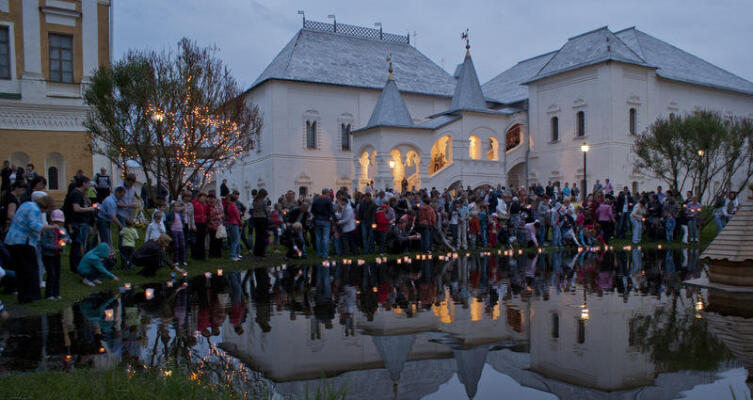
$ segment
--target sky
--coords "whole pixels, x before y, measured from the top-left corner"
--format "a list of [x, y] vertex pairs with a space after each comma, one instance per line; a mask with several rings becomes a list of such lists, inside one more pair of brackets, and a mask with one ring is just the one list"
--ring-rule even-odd
[[422, 0], [382, 0], [372, 1], [350, 0], [295, 1], [291, 0], [114, 0], [113, 4], [114, 16], [114, 59], [119, 59], [130, 49], [175, 49], [179, 38], [188, 37], [203, 46], [217, 45], [221, 57], [243, 88], [248, 88], [303, 24], [297, 10], [304, 10], [307, 19], [332, 22], [327, 16], [334, 13], [339, 23], [373, 27], [375, 22], [381, 22], [385, 32], [409, 34], [416, 48], [450, 73], [462, 62], [465, 44], [460, 38], [460, 33], [469, 28], [472, 54], [479, 78], [482, 84], [522, 60], [560, 48], [570, 37], [607, 25], [613, 32], [632, 26], [753, 82], [753, 24], [749, 23], [753, 12], [753, 0], [548, 0]]

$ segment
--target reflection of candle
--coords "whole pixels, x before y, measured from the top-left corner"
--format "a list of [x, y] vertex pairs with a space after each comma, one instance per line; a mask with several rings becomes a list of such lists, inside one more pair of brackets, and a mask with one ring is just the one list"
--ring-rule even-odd
[[104, 312], [104, 316], [106, 321], [113, 321], [114, 317], [114, 310], [112, 309], [105, 309]]
[[184, 271], [183, 273], [183, 277], [187, 277], [188, 275], [188, 273]]
[[523, 250], [521, 248], [518, 252], [519, 255], [522, 255], [523, 254]]
[[97, 208], [98, 208], [99, 204], [98, 203], [94, 203], [93, 202], [92, 207]]
[[145, 291], [145, 296], [146, 300], [152, 300], [154, 297], [154, 289], [152, 288], [147, 288]]
[[221, 269], [217, 269], [216, 274], [218, 276], [222, 276], [223, 274], [223, 270]]
[[61, 235], [65, 235], [66, 233], [64, 229], [60, 228], [59, 231], [59, 232]]
[[372, 292], [376, 293], [378, 290], [376, 286], [372, 288]]
[[105, 353], [105, 349], [104, 347], [100, 347], [98, 350], [99, 353]]

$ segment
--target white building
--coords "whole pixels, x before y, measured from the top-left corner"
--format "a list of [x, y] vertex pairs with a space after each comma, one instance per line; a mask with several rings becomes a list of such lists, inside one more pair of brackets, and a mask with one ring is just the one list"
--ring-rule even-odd
[[[480, 86], [469, 51], [453, 77], [410, 45], [408, 37], [356, 26], [307, 21], [246, 92], [247, 101], [258, 105], [265, 119], [255, 152], [226, 177], [247, 197], [252, 189], [264, 187], [275, 197], [292, 188], [308, 193], [326, 187], [362, 187], [373, 180], [377, 188], [394, 187], [400, 191], [404, 177], [410, 187], [450, 187], [458, 184], [475, 186], [483, 183], [519, 186], [550, 181], [579, 182], [583, 179], [582, 143], [589, 144], [588, 183], [609, 177], [616, 187], [626, 185], [642, 191], [658, 183], [634, 170], [630, 148], [635, 136], [657, 118], [683, 114], [699, 109], [717, 110], [724, 115], [753, 116], [753, 84], [633, 27], [615, 33], [604, 27], [571, 38], [558, 50], [523, 61]], [[395, 73], [388, 72], [388, 56]]]

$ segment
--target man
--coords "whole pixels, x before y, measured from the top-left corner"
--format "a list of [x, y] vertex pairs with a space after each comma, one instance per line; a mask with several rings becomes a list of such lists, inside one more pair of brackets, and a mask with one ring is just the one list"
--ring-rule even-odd
[[603, 188], [603, 187], [599, 180], [597, 179], [595, 184], [594, 184], [592, 193], [596, 194], [597, 192]]
[[430, 199], [428, 195], [424, 195], [419, 211], [418, 222], [418, 229], [421, 235], [421, 251], [428, 254], [431, 250], [431, 233], [433, 228], [436, 224], [436, 214], [433, 208], [432, 208]]
[[34, 169], [35, 168], [33, 164], [32, 163], [28, 163], [26, 168], [26, 172], [25, 176], [28, 182], [31, 183], [31, 181], [35, 179], [38, 175]]
[[372, 198], [371, 192], [366, 192], [358, 207], [358, 213], [357, 218], [360, 222], [363, 245], [363, 252], [369, 254], [375, 252], [374, 223], [375, 225], [376, 206]]
[[137, 204], [135, 200], [136, 188], [135, 190], [136, 175], [133, 173], [128, 173], [123, 184], [117, 187], [123, 187], [125, 190], [124, 196], [117, 201], [117, 218], [121, 225], [125, 225], [126, 219], [133, 217]]
[[70, 221], [71, 228], [69, 232], [73, 243], [72, 244], [70, 254], [70, 268], [75, 272], [79, 262], [87, 250], [87, 245], [90, 228], [89, 222], [92, 214], [96, 211], [96, 208], [90, 206], [86, 194], [90, 181], [88, 177], [84, 176], [79, 176], [75, 178], [73, 190], [68, 195], [64, 204], [64, 211], [66, 214], [66, 220]]
[[617, 238], [623, 239], [626, 232], [630, 232], [630, 214], [635, 204], [635, 201], [627, 186], [624, 186], [623, 189], [618, 196], [616, 204], [617, 217], [618, 221], [617, 232]]
[[4, 194], [8, 190], [9, 190], [11, 185], [10, 178], [11, 174], [12, 176], [13, 171], [8, 160], [3, 161], [3, 167], [0, 173], [1, 179], [0, 190], [0, 194]]
[[332, 219], [334, 215], [334, 209], [332, 201], [330, 198], [330, 189], [324, 188], [321, 195], [314, 199], [311, 210], [314, 220], [316, 249], [319, 257], [326, 258], [329, 256], [329, 239]]
[[613, 195], [614, 190], [609, 178], [606, 178], [605, 180], [604, 191], [605, 195]]
[[220, 197], [224, 199], [225, 198], [230, 194], [230, 190], [228, 186], [227, 185], [227, 179], [223, 179], [220, 188]]
[[659, 203], [662, 204], [663, 204], [666, 198], [666, 196], [663, 190], [662, 186], [658, 186], [657, 189], [656, 195]]
[[94, 179], [95, 187], [97, 194], [97, 202], [102, 203], [110, 194], [112, 187], [111, 179], [107, 172], [106, 168], [102, 167], [100, 172], [95, 175]]
[[386, 241], [389, 251], [394, 254], [401, 254], [407, 250], [412, 240], [420, 240], [422, 235], [418, 234], [410, 235], [408, 229], [409, 215], [403, 215], [400, 219], [397, 225], [391, 225], [388, 230], [386, 236]]
[[527, 248], [533, 246], [538, 247], [539, 243], [537, 239], [537, 231], [541, 228], [541, 224], [538, 220], [524, 225], [525, 240]]
[[113, 249], [113, 244], [111, 236], [111, 228], [110, 223], [114, 223], [118, 228], [119, 231], [123, 229], [124, 225], [117, 219], [117, 202], [122, 199], [126, 191], [124, 187], [120, 186], [115, 189], [115, 192], [106, 197], [99, 207], [97, 212], [96, 225], [99, 233], [100, 241], [108, 244]]
[[577, 183], [573, 183], [572, 185], [571, 192], [573, 197], [577, 200], [579, 197], [580, 191], [578, 187], [577, 188]]

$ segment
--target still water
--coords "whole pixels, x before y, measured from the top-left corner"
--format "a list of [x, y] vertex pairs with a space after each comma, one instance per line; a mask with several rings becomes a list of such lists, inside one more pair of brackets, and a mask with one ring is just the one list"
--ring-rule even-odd
[[746, 347], [753, 334], [744, 315], [736, 315], [730, 302], [695, 288], [683, 286], [681, 281], [705, 275], [698, 251], [633, 251], [563, 252], [509, 256], [493, 254], [424, 257], [383, 262], [336, 261], [328, 265], [297, 267], [278, 266], [241, 272], [214, 271], [204, 275], [95, 295], [56, 315], [13, 319], [0, 326], [0, 374], [21, 371], [181, 365], [198, 374], [211, 374], [244, 390], [255, 389], [275, 398], [297, 398], [320, 387], [346, 390], [349, 399], [446, 399], [719, 398], [748, 397]]

